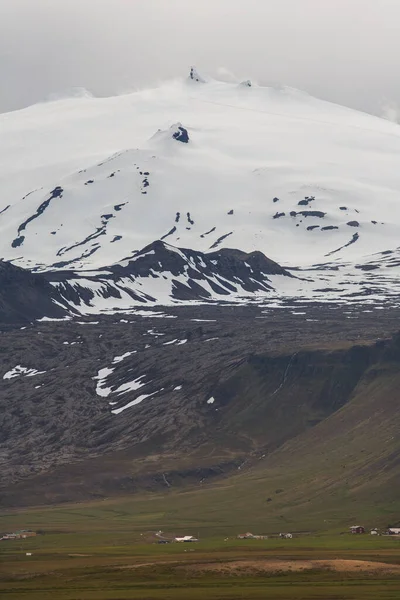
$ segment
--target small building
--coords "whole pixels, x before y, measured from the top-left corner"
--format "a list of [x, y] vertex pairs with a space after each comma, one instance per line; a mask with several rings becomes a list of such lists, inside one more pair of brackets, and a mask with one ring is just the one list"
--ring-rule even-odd
[[21, 538], [25, 539], [29, 537], [33, 537], [37, 535], [36, 532], [35, 532], [31, 530], [20, 530], [15, 532], [18, 537]]
[[183, 543], [198, 542], [198, 539], [192, 536], [185, 536], [181, 537], [176, 537], [175, 540], [177, 542]]
[[387, 530], [388, 535], [400, 535], [400, 528], [395, 528], [392, 527]]
[[37, 536], [36, 532], [29, 530], [19, 530], [17, 531], [12, 533], [4, 534], [0, 539], [2, 540], [6, 540], [25, 539], [31, 537]]
[[14, 533], [10, 533], [8, 534], [4, 534], [1, 538], [1, 540], [13, 540], [17, 539], [18, 536]]
[[254, 539], [255, 537], [252, 533], [248, 532], [242, 534], [240, 534], [236, 537], [239, 539]]
[[350, 532], [353, 534], [364, 534], [365, 532], [365, 528], [362, 526], [351, 526], [350, 528]]
[[375, 528], [371, 530], [370, 533], [372, 535], [379, 535], [378, 530]]
[[253, 534], [249, 532], [241, 534], [238, 534], [237, 539], [246, 539], [261, 540], [268, 539], [268, 536], [264, 535]]

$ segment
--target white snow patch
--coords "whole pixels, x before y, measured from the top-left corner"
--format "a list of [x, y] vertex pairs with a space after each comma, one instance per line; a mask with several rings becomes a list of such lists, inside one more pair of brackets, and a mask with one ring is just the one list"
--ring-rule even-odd
[[207, 404], [213, 404], [215, 402], [215, 398], [214, 397], [210, 397], [207, 401]]
[[31, 377], [47, 373], [44, 371], [39, 371], [35, 369], [24, 367], [18, 365], [3, 375], [3, 380], [7, 380], [22, 376]]
[[109, 368], [107, 367], [99, 370], [97, 376], [93, 377], [93, 379], [98, 381], [96, 388], [96, 392], [98, 396], [104, 397], [108, 397], [112, 392], [112, 387], [105, 387], [106, 379], [110, 375], [114, 372], [114, 368]]
[[141, 395], [137, 398], [126, 405], [117, 409], [112, 410], [111, 412], [116, 415], [131, 407], [140, 403], [144, 400], [158, 393], [158, 391], [157, 391], [150, 394], [145, 394]]
[[132, 352], [127, 352], [122, 355], [118, 356], [115, 356], [113, 359], [112, 364], [116, 364], [123, 361], [126, 357], [127, 358], [138, 351], [130, 351]]
[[116, 389], [113, 393], [121, 395], [131, 391], [134, 391], [142, 387], [147, 384], [146, 383], [141, 381], [145, 376], [146, 375], [141, 375], [134, 380], [121, 385]]
[[215, 322], [218, 320], [214, 319], [191, 319], [191, 321], [196, 322]]
[[[72, 319], [72, 317], [68, 316], [66, 316], [62, 318], [55, 318], [43, 317], [39, 319], [37, 319], [37, 322], [57, 322], [68, 321]], [[65, 308], [64, 306], [63, 308]]]

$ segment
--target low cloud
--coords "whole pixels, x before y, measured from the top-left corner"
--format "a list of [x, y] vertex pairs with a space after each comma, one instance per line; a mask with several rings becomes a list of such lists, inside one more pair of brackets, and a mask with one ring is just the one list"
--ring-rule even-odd
[[382, 104], [381, 111], [381, 117], [392, 122], [400, 124], [400, 109], [399, 105], [392, 101], [386, 101]]
[[[400, 80], [394, 75], [400, 71], [400, 41], [397, 25], [400, 21], [400, 0], [381, 0], [377, 2], [362, 0], [89, 0], [0, 0], [0, 111], [11, 110], [44, 100], [52, 94], [65, 94], [67, 89], [84, 88], [99, 97], [154, 85], [163, 80], [185, 75], [190, 65], [195, 64], [201, 72], [229, 81], [248, 79], [264, 84], [273, 81], [304, 90], [318, 97], [376, 114], [382, 115], [381, 97], [392, 98], [395, 107], [400, 105]], [[384, 114], [393, 118], [394, 111], [390, 108]]]

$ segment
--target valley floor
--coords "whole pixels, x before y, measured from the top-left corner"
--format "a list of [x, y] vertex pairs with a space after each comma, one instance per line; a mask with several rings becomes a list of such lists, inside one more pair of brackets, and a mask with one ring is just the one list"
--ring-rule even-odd
[[356, 536], [335, 534], [319, 536], [301, 535], [291, 540], [275, 538], [260, 541], [229, 538], [209, 538], [194, 544], [171, 544], [143, 543], [144, 535], [133, 529], [125, 532], [87, 533], [80, 538], [77, 533], [49, 533], [27, 540], [0, 543], [0, 593], [2, 600], [46, 600], [56, 598], [60, 600], [114, 600], [137, 599], [144, 600], [251, 599], [272, 598], [276, 600], [394, 600], [400, 598], [400, 553], [399, 540], [387, 537]]

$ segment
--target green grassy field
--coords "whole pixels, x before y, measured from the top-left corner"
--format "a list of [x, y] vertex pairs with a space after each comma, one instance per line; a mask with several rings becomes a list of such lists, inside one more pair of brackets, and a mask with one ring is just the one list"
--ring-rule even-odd
[[[303, 536], [291, 540], [271, 539], [259, 541], [241, 541], [234, 539], [209, 539], [196, 544], [178, 544], [164, 545], [141, 543], [139, 534], [103, 532], [80, 534], [48, 534], [21, 541], [2, 543], [0, 550], [1, 569], [0, 582], [0, 595], [3, 600], [16, 599], [44, 600], [52, 598], [63, 600], [115, 600], [132, 598], [144, 600], [157, 599], [243, 598], [310, 599], [400, 599], [400, 562], [399, 541], [385, 537], [339, 535]], [[264, 573], [257, 565], [271, 561], [283, 561], [294, 565], [298, 561], [338, 561], [362, 560], [397, 565], [399, 574], [373, 570], [366, 572], [345, 567], [339, 573], [324, 567], [311, 567], [296, 573], [283, 566]], [[205, 565], [216, 567], [235, 565], [238, 561], [246, 566], [241, 569], [233, 568], [226, 572], [207, 571]]]
[[[0, 515], [0, 528], [4, 531], [20, 527], [44, 530], [44, 534], [25, 540], [0, 542], [0, 597], [4, 600], [114, 600], [137, 599], [144, 600], [251, 599], [268, 598], [280, 600], [308, 599], [313, 600], [395, 600], [400, 598], [400, 540], [391, 537], [366, 535], [352, 536], [337, 526], [325, 533], [299, 533], [291, 540], [281, 540], [275, 534], [267, 540], [237, 540], [238, 526], [223, 522], [219, 527], [216, 520], [221, 513], [208, 514], [194, 510], [195, 494], [187, 492], [166, 497], [152, 496], [135, 500], [123, 499], [30, 510]], [[167, 536], [182, 533], [200, 535], [201, 541], [195, 544], [156, 544], [155, 532], [161, 527]], [[368, 561], [381, 564], [365, 570], [353, 565], [353, 561]], [[193, 509], [184, 528], [184, 512], [192, 503]], [[344, 561], [339, 571], [331, 568], [331, 561]], [[248, 515], [248, 521], [255, 526], [259, 520]], [[304, 569], [296, 570], [296, 565], [305, 563]], [[266, 523], [263, 533], [271, 533]]]

